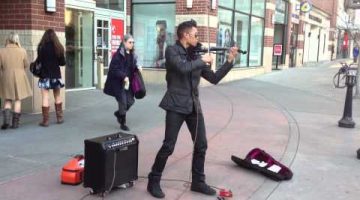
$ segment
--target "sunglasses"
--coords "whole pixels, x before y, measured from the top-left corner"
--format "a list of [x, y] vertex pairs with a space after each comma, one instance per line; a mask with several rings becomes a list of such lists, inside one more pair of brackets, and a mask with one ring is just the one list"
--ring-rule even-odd
[[134, 41], [129, 41], [128, 43], [132, 44], [136, 43]]
[[189, 35], [195, 38], [198, 38], [199, 37], [198, 34], [194, 34], [188, 33]]

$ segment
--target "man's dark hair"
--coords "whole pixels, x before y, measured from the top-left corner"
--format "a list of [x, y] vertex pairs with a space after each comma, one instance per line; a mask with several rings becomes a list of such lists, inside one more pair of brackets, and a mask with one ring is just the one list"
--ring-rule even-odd
[[183, 23], [180, 23], [177, 29], [177, 35], [178, 39], [184, 38], [183, 37], [184, 33], [188, 31], [194, 27], [197, 27], [197, 24], [195, 20], [191, 19], [192, 20], [181, 22]]

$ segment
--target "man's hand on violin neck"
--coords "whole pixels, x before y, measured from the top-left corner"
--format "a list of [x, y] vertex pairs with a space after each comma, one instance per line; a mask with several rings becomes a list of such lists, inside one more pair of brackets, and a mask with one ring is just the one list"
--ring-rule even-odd
[[227, 57], [228, 62], [233, 62], [233, 61], [236, 57], [238, 54], [238, 52], [239, 48], [237, 47], [231, 47], [229, 50], [228, 59]]

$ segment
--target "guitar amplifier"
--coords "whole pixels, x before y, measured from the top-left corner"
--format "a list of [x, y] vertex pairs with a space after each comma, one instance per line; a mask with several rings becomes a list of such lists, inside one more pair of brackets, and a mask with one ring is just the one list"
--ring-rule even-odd
[[113, 134], [99, 137], [91, 139], [87, 139], [84, 141], [85, 145], [85, 155], [84, 178], [84, 187], [92, 188], [93, 193], [103, 193], [108, 191], [117, 186], [128, 183], [138, 179], [138, 146], [139, 142], [136, 136], [120, 132]]

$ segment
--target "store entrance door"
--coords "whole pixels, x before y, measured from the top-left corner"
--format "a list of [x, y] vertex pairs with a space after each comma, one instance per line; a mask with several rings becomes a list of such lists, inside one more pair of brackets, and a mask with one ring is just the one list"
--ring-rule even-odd
[[290, 44], [290, 67], [295, 67], [296, 65], [296, 61], [297, 55], [296, 57], [297, 51], [297, 47], [298, 41], [297, 43], [298, 37], [298, 24], [293, 24], [291, 29]]
[[[113, 54], [116, 52], [120, 45], [124, 34], [124, 19], [117, 15], [113, 16], [109, 14], [108, 15], [101, 13], [103, 14], [96, 15], [95, 20], [95, 35], [96, 33], [94, 45], [95, 55], [94, 63], [96, 67], [94, 72], [95, 74], [95, 83], [98, 84], [101, 80], [103, 85], [109, 70], [109, 65]], [[101, 56], [103, 63], [103, 70], [99, 70], [97, 64], [97, 58]], [[102, 77], [101, 78], [97, 77], [100, 76], [100, 72]]]
[[89, 88], [93, 87], [93, 54], [93, 12], [79, 9], [65, 8], [65, 27], [66, 49], [66, 53], [65, 84], [67, 89]]
[[110, 35], [110, 20], [107, 18], [99, 18], [98, 16], [95, 20], [96, 27], [95, 28], [96, 35], [95, 39], [95, 43], [96, 55], [97, 57], [101, 56], [103, 60], [104, 71], [103, 72], [103, 76], [106, 76], [108, 72], [109, 67], [110, 53], [111, 48], [110, 47], [110, 39], [109, 41]]

